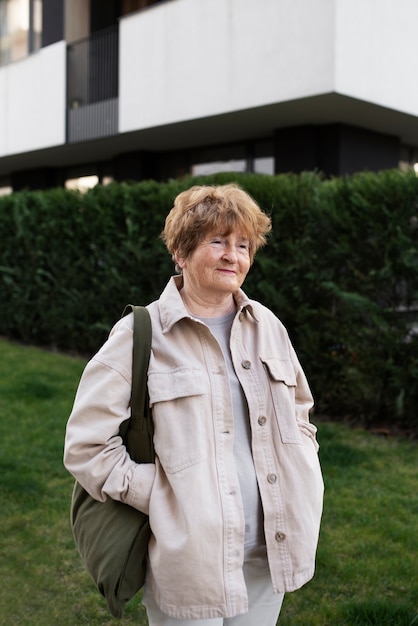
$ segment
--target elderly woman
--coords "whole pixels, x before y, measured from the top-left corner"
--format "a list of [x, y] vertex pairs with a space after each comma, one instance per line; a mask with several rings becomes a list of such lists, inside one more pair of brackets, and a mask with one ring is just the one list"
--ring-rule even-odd
[[152, 349], [148, 373], [148, 387], [155, 428], [155, 464], [134, 464], [117, 434], [121, 423], [129, 417], [133, 314], [119, 320], [103, 347], [85, 370], [67, 428], [64, 464], [96, 499], [114, 498], [149, 514], [152, 533], [144, 598], [150, 626], [222, 626], [275, 626], [285, 592], [296, 590], [313, 576], [322, 507], [323, 483], [317, 452], [316, 429], [308, 420], [313, 397], [284, 326], [266, 306], [248, 298], [241, 288], [258, 248], [265, 244], [271, 221], [248, 194], [233, 184], [221, 186], [196, 186], [178, 195], [166, 221], [162, 237], [180, 275], [172, 277], [158, 300], [147, 306], [152, 319]]

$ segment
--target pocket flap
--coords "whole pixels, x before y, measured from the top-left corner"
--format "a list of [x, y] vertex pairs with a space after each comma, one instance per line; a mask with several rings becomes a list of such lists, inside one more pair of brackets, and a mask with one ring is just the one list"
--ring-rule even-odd
[[262, 361], [266, 367], [271, 379], [277, 382], [281, 382], [285, 383], [288, 387], [296, 387], [296, 378], [292, 362], [289, 360], [283, 360], [275, 358], [261, 358]]
[[164, 372], [148, 372], [148, 389], [151, 405], [156, 402], [167, 401], [188, 396], [200, 395], [204, 393], [204, 386], [200, 370], [192, 368], [181, 368], [170, 371]]

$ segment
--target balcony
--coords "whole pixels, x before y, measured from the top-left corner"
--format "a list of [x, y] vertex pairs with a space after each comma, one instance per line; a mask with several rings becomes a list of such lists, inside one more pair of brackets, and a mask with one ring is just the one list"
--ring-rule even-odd
[[118, 25], [114, 27], [101, 31], [67, 46], [67, 143], [74, 143], [114, 135], [118, 133], [118, 64], [119, 60], [118, 45]]

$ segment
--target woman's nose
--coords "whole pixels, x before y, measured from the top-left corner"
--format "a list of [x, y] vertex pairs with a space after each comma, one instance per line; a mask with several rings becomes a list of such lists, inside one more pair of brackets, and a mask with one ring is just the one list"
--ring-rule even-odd
[[223, 258], [224, 258], [234, 263], [237, 259], [237, 250], [235, 245], [231, 244], [225, 244]]

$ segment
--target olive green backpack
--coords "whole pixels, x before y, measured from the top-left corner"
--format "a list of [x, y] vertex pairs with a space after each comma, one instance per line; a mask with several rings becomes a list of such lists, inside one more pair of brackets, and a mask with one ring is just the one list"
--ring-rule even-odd
[[[131, 599], [143, 585], [145, 576], [150, 530], [148, 516], [126, 504], [108, 498], [104, 503], [94, 500], [76, 481], [73, 491], [71, 505], [71, 524], [75, 542], [85, 566], [100, 592], [106, 599], [110, 612], [119, 619], [122, 615], [125, 603]], [[122, 424], [120, 433], [132, 459], [138, 463], [149, 463], [154, 461], [152, 417], [148, 405], [147, 382], [147, 374], [151, 345], [151, 323], [149, 313], [145, 307], [127, 305], [123, 315], [132, 310], [134, 314], [134, 325], [131, 405], [131, 417]]]

